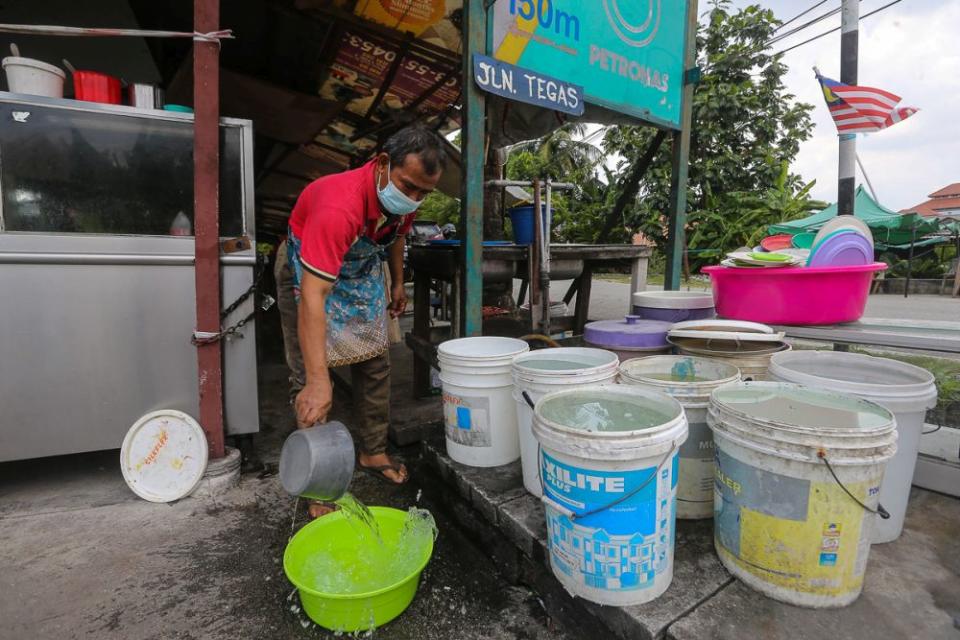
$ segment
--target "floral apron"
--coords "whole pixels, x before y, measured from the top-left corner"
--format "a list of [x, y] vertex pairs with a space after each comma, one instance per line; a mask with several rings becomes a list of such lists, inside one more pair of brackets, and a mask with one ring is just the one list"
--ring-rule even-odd
[[[327, 353], [327, 366], [332, 368], [365, 361], [385, 353], [388, 349], [386, 292], [384, 283], [383, 250], [376, 242], [365, 236], [360, 236], [352, 245], [345, 256], [340, 272], [326, 301], [327, 333], [326, 337]], [[289, 230], [287, 260], [293, 277], [295, 298], [299, 304], [303, 270], [300, 258], [301, 241]]]

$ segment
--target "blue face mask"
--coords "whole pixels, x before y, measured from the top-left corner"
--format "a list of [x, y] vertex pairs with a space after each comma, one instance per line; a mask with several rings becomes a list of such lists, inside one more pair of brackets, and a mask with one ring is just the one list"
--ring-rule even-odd
[[388, 177], [387, 184], [383, 189], [379, 188], [379, 179], [377, 191], [379, 201], [386, 211], [394, 215], [405, 215], [415, 212], [420, 205], [422, 201], [416, 201], [410, 198], [399, 189], [392, 181], [389, 177], [390, 173], [390, 166], [388, 162], [387, 177]]

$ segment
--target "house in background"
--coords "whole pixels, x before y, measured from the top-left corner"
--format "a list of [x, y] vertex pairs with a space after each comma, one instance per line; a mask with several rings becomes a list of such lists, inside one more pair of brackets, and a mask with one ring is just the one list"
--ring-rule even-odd
[[956, 182], [930, 194], [929, 195], [929, 200], [909, 208], [899, 211], [903, 214], [916, 213], [926, 217], [934, 216], [938, 217], [943, 216], [947, 216], [960, 217], [960, 182]]

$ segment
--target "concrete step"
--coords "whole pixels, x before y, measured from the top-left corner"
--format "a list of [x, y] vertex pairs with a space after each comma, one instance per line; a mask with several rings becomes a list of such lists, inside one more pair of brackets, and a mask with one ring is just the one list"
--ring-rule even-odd
[[[896, 640], [902, 638], [960, 638], [960, 538], [956, 533], [960, 524], [960, 500], [914, 487], [903, 534], [896, 542], [872, 546], [862, 597], [843, 609], [806, 609], [774, 601], [731, 577], [720, 564], [712, 545], [712, 521], [678, 521], [673, 582], [663, 595], [649, 604], [623, 608], [598, 606], [565, 593], [550, 570], [543, 505], [524, 490], [519, 463], [484, 470], [455, 463], [447, 456], [443, 435], [434, 435], [422, 443], [423, 460], [443, 480], [441, 490], [454, 495], [470, 514], [462, 514], [475, 530], [486, 526], [506, 542], [502, 544], [487, 532], [486, 550], [508, 579], [521, 581], [540, 593], [550, 612], [551, 606], [604, 626], [611, 636], [624, 639], [729, 640], [760, 638], [767, 640], [822, 640], [826, 637], [856, 640]], [[510, 545], [520, 559], [518, 565], [504, 545]], [[584, 636], [596, 639], [599, 628]]]
[[[549, 567], [544, 509], [542, 503], [524, 490], [519, 462], [500, 467], [484, 469], [465, 466], [453, 461], [447, 456], [443, 436], [433, 436], [422, 443], [424, 461], [437, 472], [449, 489], [455, 489], [459, 496], [481, 514], [482, 518], [504, 535], [520, 552], [525, 559], [537, 565], [546, 580], [558, 586]], [[673, 581], [666, 593], [652, 603], [629, 607], [603, 607], [562, 593], [598, 620], [617, 637], [630, 640], [663, 638], [669, 626], [733, 581], [712, 552], [712, 525], [710, 521], [691, 522], [679, 521], [677, 531]]]

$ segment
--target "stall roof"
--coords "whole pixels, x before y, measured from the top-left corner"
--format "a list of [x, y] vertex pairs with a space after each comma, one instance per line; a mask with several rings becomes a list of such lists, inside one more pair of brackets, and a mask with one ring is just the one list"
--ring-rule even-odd
[[[889, 209], [878, 203], [861, 185], [857, 189], [855, 196], [855, 216], [865, 222], [870, 228], [877, 242], [888, 245], [908, 244], [913, 236], [915, 229], [917, 238], [936, 231], [939, 225], [914, 214], [900, 214]], [[797, 233], [817, 230], [826, 222], [837, 215], [838, 205], [834, 203], [821, 211], [802, 219], [772, 225], [767, 229], [771, 233]]]

